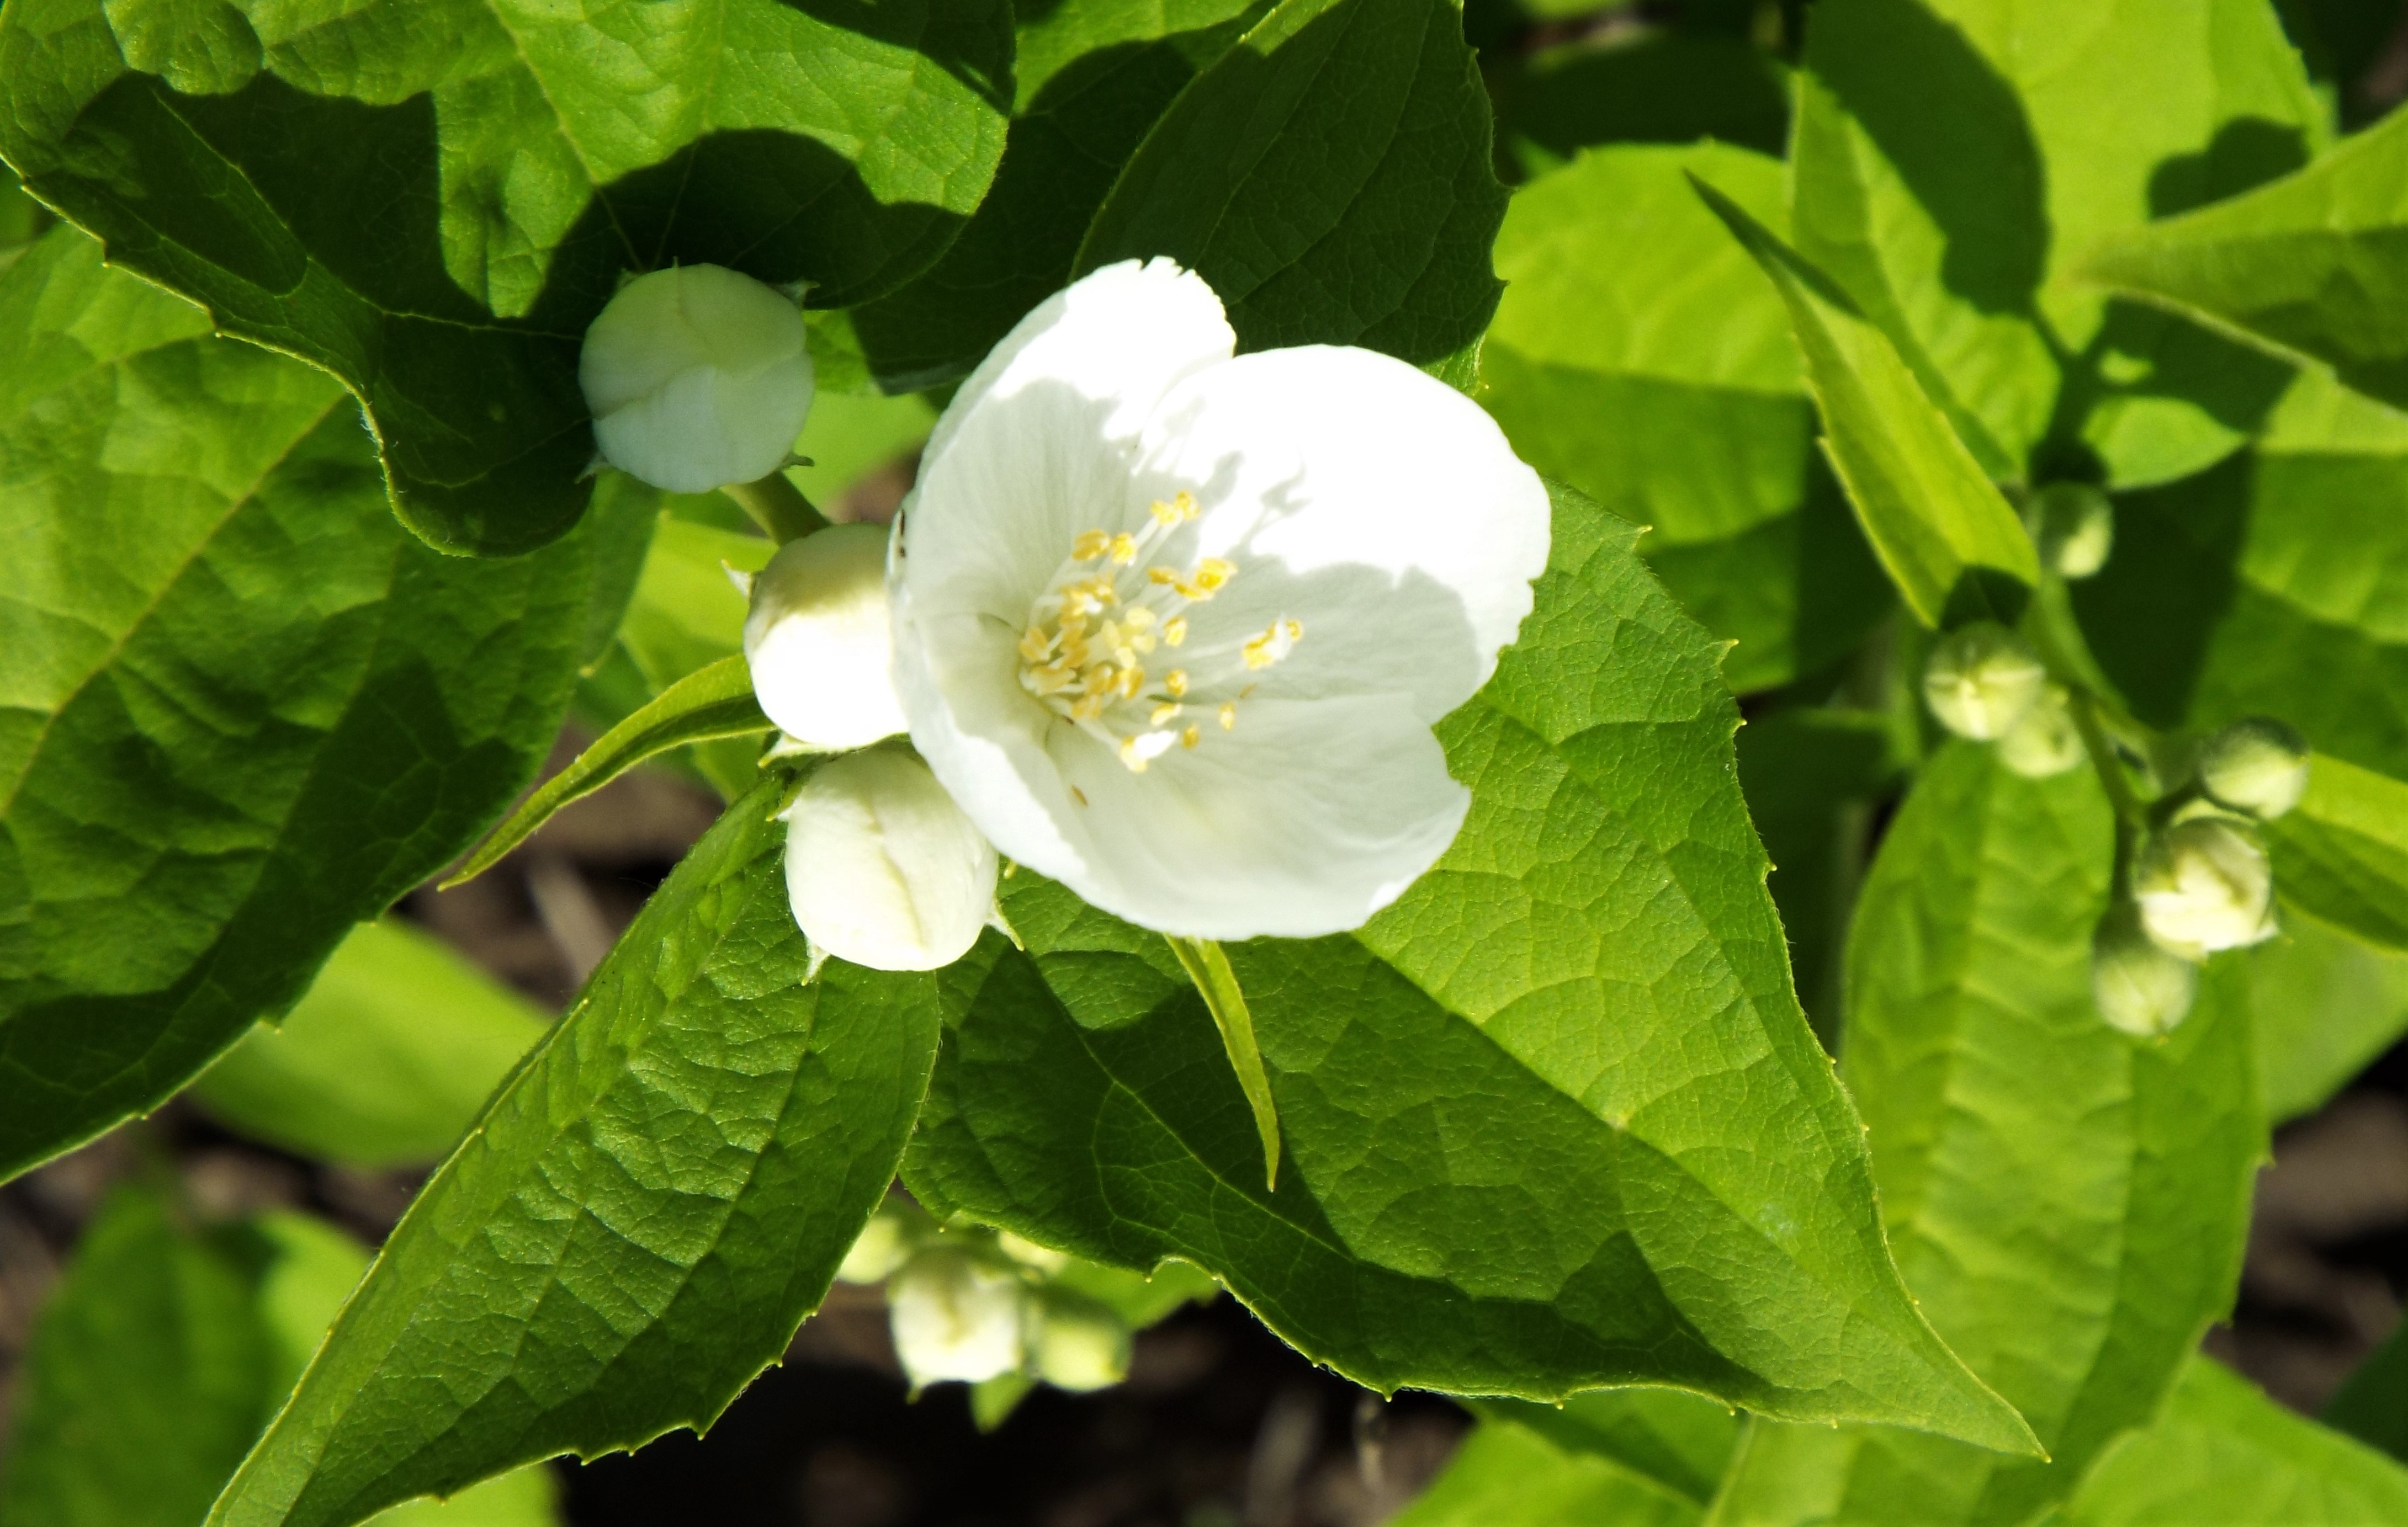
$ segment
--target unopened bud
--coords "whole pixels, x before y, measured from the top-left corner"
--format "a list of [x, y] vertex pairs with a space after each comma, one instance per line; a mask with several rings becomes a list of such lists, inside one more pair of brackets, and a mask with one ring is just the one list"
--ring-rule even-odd
[[783, 545], [752, 581], [742, 644], [761, 709], [787, 735], [810, 748], [831, 750], [853, 749], [906, 730], [908, 724], [890, 676], [892, 643], [886, 584], [886, 528], [848, 523], [823, 530]]
[[2144, 1038], [2167, 1034], [2185, 1019], [2196, 999], [2197, 973], [2195, 965], [2159, 947], [2143, 928], [2138, 907], [2129, 903], [2119, 903], [2102, 919], [2093, 937], [2091, 974], [2094, 999], [2100, 1016], [2114, 1028]]
[[2028, 778], [2043, 778], [2060, 775], [2077, 766], [2086, 756], [2083, 739], [2070, 709], [2067, 692], [2061, 686], [2051, 684], [2020, 720], [2008, 729], [1998, 744], [2000, 760], [2011, 771]]
[[1971, 739], [1987, 741], [2002, 737], [2042, 696], [2047, 681], [2044, 668], [2023, 639], [1995, 622], [1979, 621], [1941, 637], [1927, 662], [1924, 679], [1926, 700], [1947, 730]]
[[762, 478], [784, 464], [813, 399], [814, 375], [804, 321], [795, 301], [753, 278], [714, 264], [698, 264], [651, 272], [624, 286], [587, 330], [580, 356], [580, 378], [600, 452], [611, 464], [658, 488], [697, 493]]
[[873, 1284], [883, 1280], [898, 1269], [926, 1236], [925, 1215], [890, 1198], [879, 1207], [851, 1248], [836, 1274], [836, 1280], [853, 1284]]
[[1008, 1231], [1000, 1231], [996, 1237], [997, 1249], [1011, 1261], [1047, 1277], [1059, 1272], [1071, 1261], [1068, 1254], [1039, 1245]]
[[1076, 1391], [1094, 1391], [1120, 1382], [1127, 1376], [1132, 1336], [1126, 1325], [1113, 1313], [1089, 1301], [1055, 1294], [1032, 1300], [1035, 1331], [1031, 1339], [1036, 1375], [1059, 1389]]
[[2042, 564], [2066, 579], [2085, 579], [2101, 570], [2113, 549], [2114, 510], [2104, 492], [2088, 484], [2063, 481], [2048, 484], [2035, 492], [2027, 507], [2027, 516]]
[[2178, 821], [2156, 835], [2143, 849], [2133, 868], [2132, 888], [2146, 933], [2168, 951], [2197, 962], [2218, 950], [2254, 944], [2272, 935], [2272, 872], [2265, 849], [2244, 825], [2209, 815]]
[[811, 777], [783, 816], [790, 825], [784, 868], [793, 915], [815, 950], [878, 970], [918, 970], [941, 968], [966, 954], [994, 912], [997, 854], [919, 760], [902, 752], [874, 750], [845, 755], [824, 765]]
[[890, 1326], [898, 1357], [915, 1386], [945, 1381], [979, 1382], [1019, 1368], [1023, 1359], [1023, 1302], [1027, 1296], [1019, 1277], [954, 1248], [935, 1248], [912, 1257], [888, 1283]]
[[2197, 768], [2201, 787], [2216, 803], [2267, 821], [2280, 817], [2297, 806], [2308, 786], [2309, 747], [2294, 729], [2272, 718], [2254, 717], [2235, 722], [2211, 736], [2202, 747]]

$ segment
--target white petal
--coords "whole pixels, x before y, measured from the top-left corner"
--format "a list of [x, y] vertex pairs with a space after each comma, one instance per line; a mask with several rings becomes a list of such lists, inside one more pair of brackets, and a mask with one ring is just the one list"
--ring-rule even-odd
[[833, 760], [811, 777], [785, 815], [789, 827], [785, 871], [792, 912], [815, 949], [872, 969], [932, 970], [952, 963], [970, 949], [993, 909], [997, 863], [995, 851], [920, 762], [899, 752], [869, 750]]
[[892, 1332], [900, 1360], [915, 1384], [959, 1380], [976, 1383], [1020, 1366], [1022, 1359], [1023, 1285], [1010, 1273], [976, 1263], [960, 1252], [940, 1248], [915, 1257], [889, 1281], [888, 1293]]
[[1235, 342], [1218, 300], [1201, 278], [1166, 260], [1123, 263], [1096, 271], [1033, 309], [965, 383], [933, 432], [906, 516], [903, 566], [924, 612], [981, 609], [1018, 626], [1081, 531], [1116, 520], [1124, 507], [1139, 435], [1165, 392], [1189, 373], [1229, 357]]
[[904, 730], [907, 723], [891, 680], [892, 637], [885, 579], [887, 532], [877, 525], [838, 525], [786, 544], [752, 582], [750, 608], [743, 632], [743, 646], [759, 705], [785, 734], [812, 748], [833, 751], [859, 748]]
[[803, 320], [790, 298], [742, 274], [707, 264], [652, 272], [624, 286], [590, 326], [580, 351], [580, 381], [593, 419], [597, 447], [611, 464], [655, 486], [678, 492], [701, 492], [765, 477], [785, 460], [808, 413], [815, 384]]
[[1194, 615], [1226, 636], [1261, 629], [1277, 617], [1298, 618], [1306, 633], [1294, 656], [1261, 676], [1263, 694], [1292, 697], [1405, 691], [1426, 722], [1439, 720], [1479, 690], [1532, 607], [1531, 582], [1544, 568], [1549, 542], [1549, 500], [1536, 473], [1516, 458], [1494, 421], [1462, 394], [1404, 363], [1360, 349], [1307, 346], [1247, 355], [1199, 372], [1167, 392], [1146, 432], [1144, 463], [1130, 495], [1139, 504], [1190, 487], [1205, 507], [1195, 549], [1238, 562], [1242, 571], [1219, 598]]

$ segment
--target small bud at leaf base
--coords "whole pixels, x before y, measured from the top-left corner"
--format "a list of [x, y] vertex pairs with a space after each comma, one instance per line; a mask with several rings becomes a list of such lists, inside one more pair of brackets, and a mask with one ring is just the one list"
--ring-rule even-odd
[[1126, 1325], [1111, 1311], [1085, 1300], [1054, 1295], [1034, 1300], [1033, 1363], [1039, 1377], [1058, 1388], [1075, 1391], [1095, 1391], [1120, 1382], [1127, 1376], [1132, 1336]]
[[955, 1248], [930, 1249], [914, 1257], [890, 1279], [887, 1290], [891, 1329], [899, 1359], [915, 1386], [952, 1380], [977, 1382], [1017, 1369], [1023, 1361], [1022, 1320], [1026, 1292], [1017, 1275], [988, 1264]]
[[892, 637], [886, 586], [886, 528], [849, 523], [831, 527], [785, 544], [752, 580], [742, 644], [761, 708], [784, 733], [809, 747], [827, 750], [853, 749], [904, 731], [908, 724], [891, 678]]
[[1932, 649], [1924, 675], [1925, 696], [1934, 714], [1952, 734], [1987, 742], [2003, 736], [2041, 698], [2046, 684], [2045, 670], [2024, 640], [1996, 622], [1978, 621], [1943, 635]]
[[2310, 752], [2305, 739], [2287, 725], [2272, 718], [2253, 717], [2233, 723], [2211, 736], [2202, 747], [2197, 767], [2201, 789], [2219, 805], [2268, 821], [2279, 817], [2296, 806], [2307, 788]]
[[2105, 493], [2092, 485], [2071, 482], [2050, 483], [2035, 492], [2027, 507], [2026, 518], [2033, 535], [2042, 565], [2067, 579], [2085, 579], [2101, 570], [2113, 549], [2114, 511]]
[[2132, 889], [2147, 935], [2171, 952], [2197, 962], [2218, 950], [2254, 944], [2272, 935], [2272, 872], [2265, 849], [2246, 827], [2216, 817], [2199, 817], [2174, 823], [2154, 836], [2143, 849], [2132, 870]]
[[791, 909], [814, 949], [877, 970], [940, 969], [967, 953], [994, 911], [997, 855], [918, 759], [900, 752], [875, 750], [846, 755], [825, 764], [811, 777], [784, 815], [789, 826], [785, 869]]
[[868, 1221], [841, 1263], [835, 1279], [851, 1284], [873, 1284], [882, 1281], [901, 1266], [926, 1235], [925, 1216], [890, 1198]]
[[1051, 1276], [1068, 1265], [1070, 1259], [1068, 1254], [1037, 1244], [1008, 1231], [1001, 1231], [996, 1235], [997, 1248], [1013, 1262], [1044, 1275]]
[[2011, 771], [2028, 778], [2044, 778], [2062, 774], [2079, 765], [2086, 756], [2084, 744], [2068, 705], [2067, 692], [2059, 685], [2048, 685], [2040, 699], [2006, 732], [1998, 744], [2000, 760]]
[[814, 378], [805, 322], [795, 302], [763, 282], [718, 265], [700, 264], [651, 272], [624, 285], [587, 330], [580, 360], [580, 379], [600, 452], [611, 464], [653, 486], [679, 492], [700, 492], [758, 479], [780, 468], [791, 451], [812, 401]]
[[2127, 901], [2112, 907], [2094, 934], [2091, 972], [2094, 999], [2101, 1017], [2114, 1027], [2137, 1036], [2151, 1037], [2168, 1033], [2183, 1020], [2194, 1005], [2198, 974], [2195, 965], [2159, 947], [2143, 928], [2138, 908]]

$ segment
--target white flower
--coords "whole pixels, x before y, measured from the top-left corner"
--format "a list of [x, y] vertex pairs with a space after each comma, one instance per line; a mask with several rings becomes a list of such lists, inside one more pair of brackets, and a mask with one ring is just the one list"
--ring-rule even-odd
[[815, 379], [805, 323], [794, 301], [757, 280], [720, 266], [702, 264], [652, 272], [624, 285], [588, 329], [580, 354], [580, 378], [600, 452], [610, 464], [656, 487], [681, 492], [700, 492], [763, 478], [784, 464], [810, 406]]
[[2271, 867], [2265, 849], [2243, 826], [2210, 815], [2177, 821], [2153, 837], [2139, 855], [2132, 875], [2133, 892], [2149, 935], [2169, 951], [2195, 962], [2214, 951], [2258, 943], [2273, 934]]
[[2060, 685], [2048, 684], [2042, 693], [2001, 736], [1998, 745], [2000, 761], [2012, 771], [2028, 778], [2044, 778], [2066, 773], [2082, 764], [2086, 755], [2084, 741], [2070, 707], [2068, 692]]
[[761, 709], [787, 735], [812, 748], [829, 750], [853, 749], [905, 730], [906, 722], [890, 677], [892, 638], [885, 578], [887, 531], [882, 526], [853, 524], [830, 527], [784, 545], [752, 580], [742, 644]]
[[1219, 301], [1200, 278], [1159, 259], [1101, 269], [1035, 309], [966, 382], [932, 435], [892, 564], [896, 678], [914, 743], [964, 809], [1002, 851], [1134, 923], [1191, 937], [1307, 936], [1357, 927], [1432, 864], [1455, 835], [1469, 803], [1429, 728], [1480, 689], [1528, 610], [1549, 543], [1545, 489], [1475, 404], [1404, 363], [1354, 348], [1308, 347], [1238, 356]]
[[2094, 1001], [2102, 1018], [2114, 1027], [2140, 1037], [2154, 1037], [2170, 1032], [2186, 1017], [2195, 1001], [2198, 971], [2193, 963], [2163, 949], [2143, 930], [2137, 909], [2129, 903], [2121, 903], [2103, 919], [2094, 934], [2091, 972]]
[[2197, 769], [2202, 787], [2209, 796], [2223, 806], [2266, 820], [2277, 819], [2296, 806], [2306, 792], [2310, 764], [2307, 743], [2294, 729], [2272, 718], [2256, 717], [2237, 721], [2211, 736], [2203, 746]]
[[938, 1248], [915, 1255], [888, 1283], [890, 1327], [901, 1363], [916, 1386], [950, 1380], [978, 1382], [1019, 1368], [1023, 1360], [1023, 1302], [1027, 1296], [1019, 1277], [953, 1248]]
[[1927, 661], [1924, 677], [1925, 698], [1936, 717], [1952, 733], [1973, 740], [1991, 741], [2004, 736], [2044, 694], [2047, 679], [2042, 664], [2023, 639], [1994, 621], [1975, 621], [1947, 635], [1935, 644]]
[[784, 815], [790, 828], [784, 868], [793, 915], [815, 950], [879, 970], [922, 970], [948, 965], [967, 952], [993, 914], [997, 855], [921, 763], [902, 752], [871, 749], [830, 761], [811, 776]]

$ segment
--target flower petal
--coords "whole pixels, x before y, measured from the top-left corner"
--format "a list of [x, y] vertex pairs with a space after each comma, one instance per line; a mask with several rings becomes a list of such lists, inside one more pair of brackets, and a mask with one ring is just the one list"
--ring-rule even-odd
[[1536, 472], [1516, 458], [1495, 421], [1461, 393], [1400, 361], [1358, 349], [1314, 346], [1259, 352], [1199, 371], [1166, 392], [1146, 432], [1144, 460], [1131, 492], [1139, 504], [1190, 487], [1206, 507], [1194, 541], [1197, 553], [1229, 558], [1243, 570], [1197, 621], [1230, 639], [1290, 617], [1303, 624], [1302, 643], [1260, 680], [1264, 697], [1408, 692], [1426, 724], [1452, 711], [1484, 684], [1532, 607], [1531, 582], [1544, 568], [1549, 542], [1550, 503]]
[[967, 380], [937, 426], [923, 458], [918, 486], [906, 513], [903, 565], [924, 612], [979, 609], [1016, 624], [1048, 584], [1077, 534], [1120, 516], [1140, 434], [1164, 392], [1188, 374], [1229, 357], [1235, 342], [1218, 299], [1201, 278], [1167, 260], [1107, 265], [1033, 309]]

